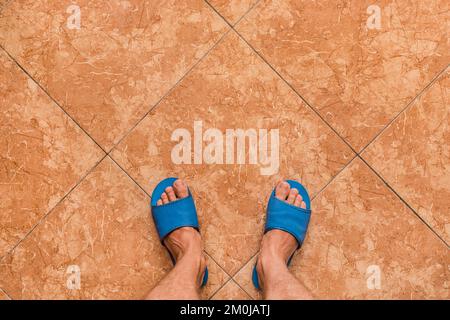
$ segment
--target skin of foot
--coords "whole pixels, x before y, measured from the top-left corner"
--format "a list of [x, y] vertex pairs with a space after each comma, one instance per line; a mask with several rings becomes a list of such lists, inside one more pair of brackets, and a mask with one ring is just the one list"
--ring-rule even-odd
[[[201, 285], [206, 266], [206, 261], [203, 252], [201, 235], [197, 230], [191, 227], [182, 227], [171, 232], [164, 240], [165, 245], [177, 262], [188, 266], [196, 276], [198, 287]], [[188, 197], [189, 193], [187, 184], [183, 180], [179, 179], [174, 182], [173, 187], [167, 187], [161, 197], [157, 202], [158, 206], [184, 198]]]
[[[294, 253], [298, 246], [297, 240], [289, 233], [281, 230], [271, 230], [264, 235], [262, 240], [260, 252], [256, 266], [258, 274], [258, 277], [261, 288], [271, 284], [265, 282], [276, 281], [278, 272], [287, 268], [286, 265], [290, 256]], [[306, 205], [296, 188], [290, 188], [290, 185], [285, 181], [279, 181], [275, 190], [275, 197], [297, 207], [306, 208]]]

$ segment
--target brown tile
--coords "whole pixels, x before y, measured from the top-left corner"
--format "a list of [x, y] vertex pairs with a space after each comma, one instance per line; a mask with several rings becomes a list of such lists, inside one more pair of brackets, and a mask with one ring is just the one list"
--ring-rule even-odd
[[388, 128], [383, 133], [362, 155], [386, 180], [446, 242], [450, 244], [450, 112], [450, 71], [442, 75], [429, 89]]
[[212, 298], [212, 300], [251, 300], [251, 297], [243, 290], [232, 280], [231, 280], [225, 284]]
[[32, 80], [28, 78], [4, 52], [0, 49], [0, 130], [0, 258], [10, 250], [21, 239], [28, 233], [31, 229], [95, 164], [103, 155], [99, 148], [50, 99]]
[[[362, 161], [356, 158], [313, 202], [314, 209], [308, 234], [304, 246], [294, 259], [291, 268], [294, 273], [317, 298], [346, 299], [418, 299], [425, 298], [450, 299], [449, 267], [450, 257], [447, 246], [434, 234], [384, 185]], [[234, 278], [244, 289], [255, 297], [250, 278], [253, 260]], [[368, 289], [367, 281], [375, 272], [368, 266], [378, 266], [380, 271], [381, 289]]]
[[[275, 182], [282, 176], [301, 180], [313, 194], [322, 188], [352, 157], [351, 151], [245, 44], [236, 34], [230, 33], [160, 105], [114, 150], [112, 155], [141, 186], [150, 193], [159, 181], [168, 176], [177, 176], [187, 179], [195, 196], [206, 244], [206, 250], [228, 273], [233, 274], [257, 251], [263, 223], [266, 200]], [[256, 164], [174, 164], [171, 158], [172, 149], [178, 143], [170, 140], [174, 129], [186, 128], [192, 135], [194, 121], [203, 121], [203, 129], [218, 128], [223, 134], [228, 129], [256, 129], [263, 128], [280, 130], [280, 163], [279, 172], [272, 175], [261, 175], [260, 166]]]
[[0, 290], [0, 300], [10, 300], [10, 299], [6, 293], [1, 289]]
[[216, 291], [224, 285], [230, 278], [218, 264], [207, 254], [206, 255], [209, 276], [207, 285], [202, 289], [201, 294], [202, 299], [206, 300], [212, 297]]
[[250, 261], [246, 263], [244, 267], [233, 277], [234, 281], [240, 285], [253, 299], [260, 300], [262, 299], [262, 296], [261, 291], [258, 290], [257, 291], [252, 282], [252, 277], [253, 269], [255, 265], [257, 260], [257, 256], [254, 256]]
[[256, 4], [258, 0], [243, 0], [245, 1], [239, 0], [210, 0], [208, 1], [230, 24], [234, 25], [241, 18]]
[[[148, 196], [108, 158], [106, 158], [31, 234], [8, 256], [0, 264], [0, 285], [15, 299], [140, 299], [172, 268], [168, 255], [161, 245], [150, 217]], [[70, 265], [78, 265], [81, 271], [81, 290], [68, 289], [66, 283], [69, 278], [67, 272]], [[211, 275], [210, 292], [217, 290], [226, 280], [221, 269], [209, 261]]]
[[[450, 12], [446, 0], [417, 1], [403, 0], [396, 1], [342, 0], [331, 3], [325, 0], [314, 1], [304, 0], [262, 0], [238, 25], [238, 31], [287, 79], [356, 150], [360, 150], [441, 71], [450, 61], [449, 27]], [[377, 4], [381, 10], [381, 30], [367, 28], [368, 6]]]
[[12, 0], [0, 0], [0, 12], [6, 8]]
[[120, 1], [84, 0], [76, 1], [81, 11], [80, 29], [69, 29], [67, 22], [71, 14], [66, 12], [72, 1], [27, 0], [15, 1], [2, 12], [0, 19], [0, 42], [48, 91], [106, 150], [110, 149], [183, 75], [197, 61], [206, 53], [227, 29], [225, 22], [202, 0], [163, 1], [141, 0]]

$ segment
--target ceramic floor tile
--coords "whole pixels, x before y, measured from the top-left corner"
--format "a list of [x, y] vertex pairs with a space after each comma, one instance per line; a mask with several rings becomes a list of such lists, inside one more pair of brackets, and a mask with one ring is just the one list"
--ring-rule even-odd
[[12, 0], [0, 0], [0, 12], [6, 8]]
[[224, 271], [210, 256], [206, 254], [209, 278], [208, 276], [208, 283], [201, 291], [201, 298], [205, 300], [210, 299], [216, 292], [220, 288], [227, 282], [230, 278]]
[[232, 280], [231, 280], [225, 284], [212, 298], [212, 300], [249, 300], [252, 298], [243, 290]]
[[[0, 285], [15, 299], [132, 299], [141, 298], [171, 269], [171, 263], [167, 253], [160, 244], [154, 225], [149, 216], [149, 200], [147, 195], [107, 157], [73, 191], [14, 251], [0, 262]], [[210, 292], [214, 292], [227, 280], [220, 268], [209, 261], [211, 275]], [[70, 283], [77, 275], [77, 267], [80, 272], [80, 289], [73, 288], [76, 282]]]
[[254, 256], [250, 261], [246, 263], [244, 267], [233, 277], [234, 281], [240, 285], [253, 299], [260, 300], [262, 299], [262, 295], [261, 291], [255, 289], [255, 288], [252, 282], [252, 274], [254, 266], [257, 260], [257, 256]]
[[241, 18], [256, 4], [258, 0], [243, 0], [245, 1], [239, 0], [210, 0], [208, 1], [230, 24], [234, 25]]
[[8, 294], [4, 293], [0, 288], [0, 300], [10, 300], [10, 298], [6, 295]]
[[[162, 102], [132, 133], [113, 150], [112, 155], [128, 173], [150, 193], [159, 181], [168, 176], [176, 176], [186, 178], [196, 198], [200, 219], [206, 242], [206, 250], [231, 275], [256, 251], [261, 234], [266, 200], [274, 184], [281, 176], [299, 179], [307, 186], [312, 195], [321, 189], [353, 156], [350, 150], [276, 75], [235, 33], [230, 33]], [[261, 156], [255, 164], [249, 164], [249, 157], [245, 156], [245, 160], [238, 164], [234, 153], [230, 152], [234, 158], [233, 164], [210, 164], [214, 159], [206, 157], [204, 164], [175, 164], [176, 157], [172, 158], [172, 150], [178, 142], [171, 139], [172, 134], [184, 128], [192, 134], [195, 121], [202, 122], [203, 130], [217, 128], [222, 135], [229, 129], [270, 129], [270, 133], [260, 135], [267, 138], [272, 160], [261, 165]], [[279, 151], [271, 137], [275, 136], [277, 128], [279, 132]], [[227, 144], [224, 137], [224, 148], [234, 146], [240, 152], [245, 150], [237, 147], [235, 141]], [[244, 154], [250, 154], [248, 139]], [[212, 140], [221, 140], [220, 136], [210, 140], [209, 146], [213, 145]], [[204, 155], [210, 154], [206, 143]], [[262, 171], [263, 167], [270, 170], [269, 162], [273, 170]], [[275, 158], [279, 158], [279, 166], [276, 165]], [[220, 159], [221, 150], [216, 152]], [[196, 155], [202, 155], [197, 148]]]
[[42, 90], [18, 68], [16, 64], [0, 49], [0, 127], [0, 258], [10, 250], [24, 236], [29, 232], [32, 228], [101, 158], [103, 154], [92, 140], [88, 138]]
[[[450, 276], [449, 272], [450, 254], [446, 245], [389, 190], [361, 160], [355, 159], [313, 202], [313, 211], [309, 231], [303, 247], [293, 260], [291, 269], [294, 273], [317, 298], [348, 299], [398, 299], [416, 299], [425, 298], [450, 299]], [[235, 280], [250, 294], [258, 299], [251, 283], [251, 271], [254, 263], [254, 259], [235, 276]], [[378, 290], [376, 280], [379, 274], [380, 285]]]
[[48, 91], [77, 121], [98, 142], [107, 150], [123, 136], [213, 45], [224, 33], [227, 28], [226, 23], [202, 0], [164, 1], [140, 0], [123, 1], [81, 0], [76, 2], [80, 11], [80, 28], [77, 30], [70, 1], [26, 0], [12, 2], [0, 15], [0, 42], [13, 57], [45, 87]]
[[[302, 0], [262, 0], [239, 24], [237, 29], [296, 89], [356, 150], [360, 150], [432, 80], [450, 61], [449, 26], [450, 12], [447, 0], [416, 1], [404, 0], [389, 1], [341, 0], [332, 4], [325, 0], [314, 1]], [[380, 29], [376, 29], [378, 19], [372, 20], [378, 15], [381, 19]]]
[[362, 155], [383, 177], [446, 242], [450, 244], [450, 104], [450, 71], [442, 75], [418, 100], [399, 117], [395, 121]]

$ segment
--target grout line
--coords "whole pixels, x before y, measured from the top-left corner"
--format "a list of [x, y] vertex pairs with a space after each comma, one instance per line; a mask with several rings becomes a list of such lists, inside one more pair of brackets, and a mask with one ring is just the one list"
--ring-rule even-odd
[[34, 83], [46, 94], [48, 98], [60, 108], [76, 125], [106, 154], [107, 153], [105, 149], [97, 143], [97, 141], [91, 137], [91, 135], [62, 107], [47, 91], [29, 72], [23, 67], [19, 64], [19, 63], [4, 47], [0, 45], [0, 47], [9, 57]]
[[350, 149], [353, 153], [357, 154], [357, 151], [338, 133], [320, 114], [294, 87], [267, 61], [241, 34], [235, 29], [233, 27], [233, 31], [251, 48], [253, 52], [259, 56], [270, 68], [280, 78], [306, 105], [337, 135]]
[[353, 158], [338, 171], [323, 187], [311, 198], [311, 202], [312, 201], [324, 191], [337, 177], [339, 175], [355, 160], [358, 156], [357, 154], [354, 154]]
[[233, 24], [228, 21], [208, 0], [204, 0], [205, 3], [210, 6], [213, 11], [218, 15], [232, 28], [238, 24], [241, 20], [261, 2], [261, 0], [257, 0], [239, 19]]
[[423, 222], [432, 232], [435, 235], [448, 247], [446, 248], [450, 248], [446, 241], [425, 221], [408, 203], [408, 202], [401, 197], [400, 194], [395, 191], [393, 187], [391, 187], [387, 181], [373, 168], [367, 163], [365, 159], [358, 155], [358, 158], [381, 180], [403, 203], [410, 209], [413, 214]]
[[8, 256], [13, 253], [16, 248], [41, 224], [42, 224], [53, 211], [70, 195], [73, 190], [77, 188], [80, 183], [107, 157], [106, 153], [92, 168], [88, 170], [68, 192], [50, 209], [48, 211], [18, 242], [6, 253], [2, 256], [0, 256], [0, 263]]
[[141, 186], [136, 180], [129, 175], [127, 171], [122, 168], [119, 163], [115, 160], [108, 154], [105, 156], [107, 157], [115, 163], [121, 171], [123, 171], [128, 177], [129, 178], [151, 199], [151, 195], [147, 193], [147, 191], [142, 187]]
[[208, 298], [208, 300], [212, 300], [213, 297], [227, 284], [233, 279], [231, 278], [229, 278], [219, 289], [215, 290], [211, 296], [211, 297]]
[[203, 250], [204, 253], [220, 268], [229, 278], [225, 283], [212, 293], [208, 300], [211, 300], [214, 295], [220, 290], [230, 281], [231, 277], [228, 273], [206, 250]]
[[207, 51], [200, 59], [196, 61], [192, 67], [188, 69], [184, 75], [160, 98], [143, 116], [142, 118], [138, 120], [136, 124], [131, 127], [111, 148], [108, 153], [108, 155], [136, 128], [151, 112], [159, 106], [161, 102], [177, 88], [180, 84], [191, 72], [196, 66], [206, 58], [213, 49], [217, 47], [217, 46], [226, 36], [232, 29], [228, 27], [228, 29], [211, 48], [207, 50]]
[[247, 295], [251, 300], [255, 300], [240, 284], [233, 278], [230, 279]]
[[0, 292], [3, 292], [10, 300], [14, 300], [12, 298], [4, 289], [0, 288]]
[[427, 85], [421, 90], [419, 92], [400, 112], [385, 125], [385, 127], [378, 132], [361, 150], [357, 155], [361, 155], [378, 137], [382, 135], [382, 133], [392, 125], [395, 121], [396, 120], [416, 102], [416, 100], [420, 99], [423, 94], [440, 78], [443, 73], [445, 73], [449, 65], [448, 65], [433, 78], [432, 79], [428, 85]]
[[259, 249], [255, 254], [252, 255], [250, 259], [246, 262], [232, 275], [225, 270], [205, 249], [204, 251], [213, 262], [217, 264], [222, 271], [228, 275], [229, 279], [229, 280], [224, 283], [220, 288], [213, 293], [209, 299], [209, 300], [221, 289], [231, 280], [235, 283], [253, 300], [254, 300], [252, 296], [238, 283], [234, 280], [234, 276], [240, 271], [250, 262], [253, 257], [259, 253]]

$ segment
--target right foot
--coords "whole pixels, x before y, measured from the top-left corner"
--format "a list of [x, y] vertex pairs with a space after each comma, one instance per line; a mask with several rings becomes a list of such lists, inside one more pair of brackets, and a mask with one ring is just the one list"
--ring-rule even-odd
[[[206, 267], [206, 261], [203, 253], [201, 237], [199, 232], [195, 229], [191, 227], [182, 227], [171, 232], [164, 240], [165, 245], [176, 261], [185, 261], [189, 260], [198, 276], [198, 284], [200, 285], [202, 282]], [[157, 202], [158, 206], [184, 198], [188, 197], [189, 193], [187, 184], [183, 180], [179, 179], [174, 182], [173, 187], [167, 187], [161, 197]]]
[[[298, 243], [295, 237], [289, 233], [278, 229], [268, 231], [263, 237], [260, 252], [257, 262], [256, 267], [258, 274], [258, 279], [261, 287], [263, 287], [266, 276], [273, 273], [277, 273], [277, 269], [282, 268], [287, 268], [286, 265], [289, 259], [298, 247]], [[277, 185], [275, 191], [276, 198], [292, 205], [306, 209], [306, 205], [296, 188], [290, 188], [290, 185], [285, 181], [280, 181]]]

